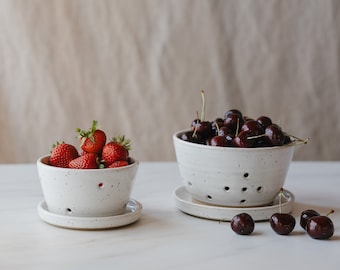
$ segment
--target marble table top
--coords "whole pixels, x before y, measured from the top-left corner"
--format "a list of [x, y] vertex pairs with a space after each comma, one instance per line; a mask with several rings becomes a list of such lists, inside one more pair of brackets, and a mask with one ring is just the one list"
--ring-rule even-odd
[[[0, 164], [0, 269], [83, 269], [172, 269], [287, 269], [340, 269], [340, 162], [292, 162], [284, 188], [296, 195], [292, 213], [296, 218], [297, 224], [293, 232], [287, 236], [278, 235], [271, 229], [268, 221], [256, 222], [254, 233], [248, 236], [237, 235], [230, 229], [230, 223], [194, 217], [179, 210], [175, 201], [174, 191], [182, 186], [176, 162], [141, 162], [132, 197], [143, 205], [142, 215], [138, 221], [129, 225], [112, 229], [91, 231], [60, 228], [44, 222], [38, 215], [37, 206], [43, 199], [35, 164]], [[324, 214], [331, 208], [336, 212], [330, 216], [335, 226], [335, 232], [331, 240], [316, 240], [309, 237], [299, 225], [299, 219], [301, 211], [312, 208]]]

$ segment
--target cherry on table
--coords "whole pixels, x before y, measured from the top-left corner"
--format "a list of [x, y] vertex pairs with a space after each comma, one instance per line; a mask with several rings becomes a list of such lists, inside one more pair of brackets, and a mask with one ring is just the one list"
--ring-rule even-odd
[[305, 231], [306, 229], [306, 225], [308, 220], [312, 217], [316, 216], [320, 216], [320, 215], [316, 210], [310, 209], [306, 209], [308, 210], [305, 210], [301, 213], [300, 218], [300, 225]]
[[274, 213], [270, 218], [270, 224], [273, 230], [278, 234], [283, 235], [287, 235], [292, 232], [295, 226], [296, 222], [295, 218], [291, 215], [287, 213]]
[[318, 239], [322, 240], [331, 238], [333, 236], [334, 232], [334, 225], [332, 221], [328, 216], [328, 214], [334, 213], [334, 210], [332, 210], [326, 215], [324, 215], [314, 216], [308, 219], [306, 226], [306, 230], [309, 236], [313, 238], [314, 239]]
[[255, 223], [253, 219], [249, 214], [244, 212], [236, 215], [232, 218], [230, 225], [232, 230], [236, 233], [242, 235], [248, 235], [252, 233], [254, 231]]
[[278, 213], [274, 213], [270, 218], [270, 224], [272, 229], [278, 234], [283, 235], [287, 235], [291, 233], [295, 227], [296, 222], [295, 217], [288, 213], [282, 213], [282, 197], [284, 197], [284, 192], [282, 187], [279, 194], [279, 211]]

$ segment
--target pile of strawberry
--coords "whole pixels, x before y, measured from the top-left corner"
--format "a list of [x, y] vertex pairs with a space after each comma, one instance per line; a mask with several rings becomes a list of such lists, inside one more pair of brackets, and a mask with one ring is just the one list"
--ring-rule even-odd
[[106, 142], [107, 138], [105, 132], [97, 128], [97, 121], [93, 121], [92, 126], [89, 130], [75, 129], [79, 135], [81, 152], [80, 154], [75, 146], [67, 143], [58, 143], [53, 146], [49, 160], [49, 164], [53, 166], [65, 168], [83, 169], [112, 168], [125, 166], [130, 164], [131, 160], [129, 157], [129, 151], [131, 148], [131, 141], [123, 136], [113, 137], [110, 142]]

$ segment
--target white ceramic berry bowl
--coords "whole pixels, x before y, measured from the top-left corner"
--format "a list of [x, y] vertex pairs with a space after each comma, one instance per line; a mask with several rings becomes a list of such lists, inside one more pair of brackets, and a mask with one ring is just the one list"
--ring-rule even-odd
[[37, 166], [39, 178], [44, 198], [49, 212], [56, 214], [73, 216], [78, 217], [101, 217], [119, 215], [125, 212], [134, 184], [139, 164], [135, 159], [131, 165], [117, 168], [93, 169], [75, 169], [61, 168], [48, 165], [49, 156], [45, 156], [37, 159]]
[[179, 138], [186, 130], [177, 132], [173, 136], [174, 146], [178, 165], [183, 184], [187, 192], [191, 194], [192, 198], [201, 202], [222, 206], [235, 207], [247, 207], [262, 206], [271, 204], [284, 185], [287, 173], [292, 160], [295, 147], [294, 143], [288, 145], [273, 147], [249, 148], [225, 147], [219, 147], [197, 144], [185, 141]]

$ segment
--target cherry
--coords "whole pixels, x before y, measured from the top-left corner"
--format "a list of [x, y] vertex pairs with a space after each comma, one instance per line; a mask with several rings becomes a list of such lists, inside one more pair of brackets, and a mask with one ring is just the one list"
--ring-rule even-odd
[[266, 128], [272, 124], [272, 120], [269, 117], [265, 116], [259, 116], [261, 117], [257, 118], [257, 122], [265, 129]]
[[196, 129], [195, 129], [197, 134], [200, 134], [203, 139], [206, 139], [214, 134], [214, 131], [213, 131], [211, 122], [207, 121], [202, 121], [196, 124]]
[[241, 112], [242, 111], [240, 111], [236, 109], [230, 109], [232, 110], [228, 110], [225, 114], [224, 116], [225, 120], [230, 114], [236, 114], [240, 117], [238, 118], [243, 118], [243, 116]]
[[238, 132], [241, 127], [244, 123], [244, 121], [242, 117], [237, 113], [231, 113], [225, 118], [224, 123], [224, 127], [225, 125], [228, 129], [232, 130], [233, 134], [237, 135]]
[[201, 120], [197, 118], [195, 119], [191, 122], [191, 129], [194, 130], [195, 130], [196, 127], [200, 122], [201, 124]]
[[254, 147], [256, 142], [256, 140], [251, 138], [254, 136], [253, 135], [250, 130], [246, 130], [239, 133], [233, 140], [233, 145], [237, 147], [248, 147], [246, 148]]
[[233, 140], [235, 136], [232, 133], [227, 127], [224, 126], [219, 129], [218, 134], [220, 136], [224, 136], [226, 141], [226, 146], [232, 147], [233, 145]]
[[232, 218], [230, 225], [232, 230], [236, 233], [242, 235], [247, 235], [251, 234], [254, 230], [255, 224], [253, 219], [249, 214], [245, 213], [241, 213], [236, 215]]
[[232, 130], [231, 130], [225, 126], [224, 126], [220, 127], [220, 128], [217, 134], [220, 136], [228, 136], [226, 135], [232, 134]]
[[204, 144], [204, 141], [201, 136], [193, 131], [189, 131], [187, 132], [186, 132], [181, 135], [181, 139], [185, 141], [191, 142], [193, 143]]
[[306, 230], [309, 236], [310, 236], [314, 239], [328, 239], [332, 237], [334, 233], [334, 225], [332, 221], [328, 216], [328, 214], [334, 213], [334, 210], [332, 210], [326, 215], [324, 215], [314, 216], [308, 219], [306, 226]]
[[191, 126], [192, 130], [194, 130], [194, 134], [198, 134], [203, 138], [201, 139], [205, 140], [214, 135], [214, 131], [212, 127], [212, 123], [209, 121], [205, 121], [205, 97], [203, 89], [201, 92], [202, 101], [202, 105], [201, 114], [200, 118], [197, 117], [196, 119], [192, 121]]
[[233, 134], [226, 134], [225, 137], [227, 144], [227, 146], [231, 147], [234, 146], [233, 143], [234, 138], [235, 138]]
[[280, 146], [284, 144], [285, 140], [285, 136], [282, 130], [278, 125], [274, 124], [272, 124], [265, 129], [265, 137], [264, 139], [265, 143], [271, 146]]
[[308, 219], [310, 219], [312, 217], [316, 216], [320, 216], [320, 215], [317, 211], [310, 209], [306, 210], [305, 210], [301, 213], [300, 218], [300, 226], [305, 230], [306, 230], [306, 226]]
[[288, 213], [282, 213], [282, 197], [284, 196], [283, 189], [282, 187], [279, 194], [279, 209], [280, 209], [279, 213], [274, 213], [270, 218], [270, 224], [272, 229], [278, 234], [283, 235], [287, 235], [292, 232], [295, 226], [296, 222], [295, 218], [290, 214]]
[[228, 145], [228, 143], [225, 136], [215, 136], [211, 138], [209, 142], [209, 145], [214, 146], [219, 146], [224, 147]]
[[273, 230], [278, 234], [283, 235], [287, 235], [292, 232], [295, 226], [296, 221], [294, 217], [291, 215], [287, 213], [274, 213], [270, 218], [270, 224]]
[[264, 134], [264, 130], [263, 128], [257, 121], [253, 120], [247, 120], [242, 126], [240, 130], [240, 132], [244, 131], [248, 131], [249, 129], [253, 135], [257, 135]]
[[220, 128], [224, 126], [224, 119], [220, 118], [215, 119], [211, 124], [212, 124], [212, 127], [216, 132], [217, 135], [217, 132]]

